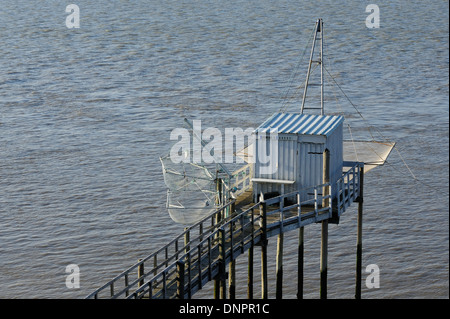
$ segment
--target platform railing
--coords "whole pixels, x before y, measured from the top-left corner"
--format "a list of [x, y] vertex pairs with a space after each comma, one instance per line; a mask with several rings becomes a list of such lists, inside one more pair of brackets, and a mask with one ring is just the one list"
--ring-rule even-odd
[[232, 191], [232, 195], [235, 199], [241, 195], [248, 190], [252, 189], [253, 165], [254, 164], [250, 163], [246, 165], [245, 165], [232, 173], [233, 177], [233, 182], [230, 186], [230, 190]]
[[[234, 211], [235, 200], [231, 201], [215, 212], [187, 229], [166, 245], [154, 253], [142, 259], [89, 295], [85, 298], [189, 298], [208, 281], [212, 280], [220, 270], [219, 263], [225, 263], [233, 260], [251, 246], [257, 244], [261, 239], [261, 234], [265, 238], [316, 222], [331, 218], [334, 209], [338, 210], [339, 215], [344, 212], [351, 202], [357, 200], [359, 193], [360, 173], [363, 163], [353, 162], [345, 162], [344, 166], [349, 167], [334, 186], [337, 190], [336, 198], [324, 194], [333, 194], [332, 189], [333, 185], [326, 183], [268, 199], [260, 198], [260, 201], [241, 213], [228, 215], [227, 212]], [[300, 201], [302, 192], [313, 190], [314, 196], [307, 200]]]
[[170, 264], [179, 259], [180, 256], [190, 249], [189, 247], [196, 244], [196, 241], [200, 241], [205, 237], [210, 236], [216, 229], [225, 215], [231, 210], [231, 206], [234, 205], [234, 200], [230, 202], [195, 224], [186, 228], [183, 232], [163, 247], [139, 261], [87, 296], [86, 298], [116, 298], [123, 295], [128, 296], [131, 289], [141, 284], [152, 275], [156, 276], [164, 271]]

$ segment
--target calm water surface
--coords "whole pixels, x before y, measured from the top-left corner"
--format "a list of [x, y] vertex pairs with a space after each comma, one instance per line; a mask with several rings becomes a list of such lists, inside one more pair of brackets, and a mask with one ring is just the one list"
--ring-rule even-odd
[[[80, 8], [80, 29], [68, 29], [65, 24], [67, 2], [42, 0], [39, 6], [24, 0], [0, 1], [0, 298], [82, 298], [136, 261], [161, 247], [184, 227], [173, 223], [165, 209], [166, 192], [159, 160], [169, 149], [171, 129], [183, 127], [183, 118], [200, 119], [205, 127], [255, 127], [283, 106], [289, 111], [298, 111], [302, 95], [288, 100], [305, 78], [306, 58], [298, 65], [317, 17], [324, 18], [326, 67], [364, 116], [364, 122], [327, 75], [326, 112], [344, 114], [355, 138], [367, 137], [367, 125], [375, 126], [374, 135], [396, 141], [399, 153], [394, 151], [386, 165], [366, 174], [363, 267], [376, 263], [380, 269], [380, 289], [367, 289], [363, 284], [363, 298], [448, 298], [449, 260], [448, 190], [449, 164], [449, 31], [448, 1], [378, 1], [381, 28], [367, 29], [365, 4], [358, 1], [336, 2], [264, 1], [74, 1]], [[352, 298], [354, 293], [354, 269], [356, 234], [356, 206], [344, 215], [339, 226], [330, 225], [329, 252], [329, 298]], [[320, 227], [312, 224], [305, 232], [305, 298], [318, 298]], [[285, 270], [284, 297], [295, 298], [297, 231], [285, 237]], [[65, 267], [73, 263], [79, 265], [81, 273], [80, 289], [67, 289]], [[245, 297], [246, 257], [238, 262], [238, 293]], [[274, 297], [274, 258], [269, 257], [270, 297]], [[201, 291], [196, 298], [212, 298], [210, 288]], [[275, 243], [269, 242], [269, 251], [274, 254]]]

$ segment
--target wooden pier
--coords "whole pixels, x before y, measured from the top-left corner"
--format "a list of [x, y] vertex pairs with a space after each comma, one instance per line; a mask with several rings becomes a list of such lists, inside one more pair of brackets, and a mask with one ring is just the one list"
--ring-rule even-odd
[[[170, 242], [154, 253], [142, 259], [90, 294], [85, 298], [112, 298], [189, 299], [210, 281], [214, 281], [214, 298], [235, 298], [235, 260], [248, 251], [248, 267], [247, 298], [252, 299], [254, 282], [253, 267], [255, 261], [253, 256], [255, 247], [261, 247], [261, 280], [262, 298], [268, 298], [267, 242], [271, 238], [277, 236], [276, 287], [276, 298], [282, 298], [282, 287], [283, 269], [282, 265], [283, 247], [283, 234], [299, 228], [298, 265], [298, 291], [297, 296], [300, 300], [303, 295], [303, 241], [304, 227], [314, 223], [322, 223], [321, 276], [320, 297], [326, 298], [328, 230], [328, 223], [335, 223], [352, 202], [358, 202], [358, 236], [356, 264], [356, 278], [355, 297], [360, 299], [361, 289], [361, 262], [362, 246], [361, 242], [362, 198], [364, 164], [359, 162], [344, 162], [344, 172], [335, 186], [327, 182], [305, 190], [314, 195], [310, 200], [300, 201], [300, 191], [282, 195], [268, 199], [261, 198], [257, 203], [252, 203], [252, 195], [248, 192], [241, 192], [239, 197], [231, 201], [203, 220], [187, 228]], [[335, 199], [331, 199], [332, 187], [337, 187], [337, 195]]]

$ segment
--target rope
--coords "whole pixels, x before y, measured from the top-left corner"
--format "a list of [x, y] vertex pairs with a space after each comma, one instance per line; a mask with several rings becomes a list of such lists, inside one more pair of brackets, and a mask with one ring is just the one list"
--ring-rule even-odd
[[[297, 76], [301, 63], [302, 62], [306, 52], [314, 34], [315, 28], [313, 28], [303, 52], [300, 58], [295, 67], [294, 71], [291, 76], [288, 84], [287, 89], [284, 95], [284, 97], [280, 98], [283, 102], [279, 110], [279, 112], [285, 112], [287, 108], [287, 104], [292, 98], [287, 101], [286, 101], [288, 96], [291, 89], [292, 84]], [[294, 95], [296, 94], [295, 92]]]
[[[403, 158], [397, 148], [395, 148], [400, 157], [401, 158], [404, 165], [408, 170], [411, 175], [413, 180], [418, 183], [422, 185], [430, 188], [439, 193], [449, 195], [449, 191], [444, 190], [443, 188], [439, 188], [433, 185], [427, 183], [416, 177]], [[389, 167], [400, 173], [402, 173], [400, 170], [393, 166], [391, 162], [386, 161], [385, 163], [388, 164], [388, 168]]]
[[[324, 68], [332, 80], [336, 85], [345, 97], [354, 108], [360, 117], [365, 121], [367, 121], [362, 114], [358, 109], [356, 106], [350, 99], [341, 87], [336, 81], [334, 78], [325, 66], [324, 67]], [[373, 139], [375, 139], [374, 138], [371, 132], [369, 131]]]
[[353, 137], [351, 130], [351, 128], [349, 124], [347, 124], [349, 131], [351, 139], [354, 149], [357, 161], [359, 161], [357, 152], [355, 143]]
[[[414, 181], [421, 183], [423, 185], [445, 194], [449, 194], [449, 192], [442, 189], [429, 184], [416, 177], [407, 163], [401, 154], [397, 147], [394, 147], [405, 167], [406, 167]], [[356, 106], [350, 99], [339, 84], [336, 81], [324, 65], [324, 68], [333, 81], [345, 97], [353, 107], [361, 118], [368, 123], [368, 122]], [[391, 141], [383, 135], [379, 130], [375, 128], [379, 135], [386, 141]], [[370, 129], [372, 127], [368, 124], [368, 131], [374, 141], [376, 141]], [[391, 166], [392, 164], [386, 160], [385, 161], [390, 167], [395, 168]], [[351, 138], [353, 142], [353, 137], [351, 137]]]

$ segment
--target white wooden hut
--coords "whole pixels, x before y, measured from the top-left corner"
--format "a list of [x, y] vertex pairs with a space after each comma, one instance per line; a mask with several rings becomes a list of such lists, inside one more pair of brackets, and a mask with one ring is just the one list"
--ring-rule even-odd
[[[343, 116], [314, 115], [297, 113], [275, 113], [257, 128], [254, 132], [255, 140], [253, 152], [255, 157], [253, 173], [253, 194], [255, 199], [262, 193], [268, 195], [286, 194], [295, 191], [322, 184], [323, 178], [323, 152], [328, 148], [330, 157], [330, 181], [333, 186], [342, 175], [343, 161]], [[312, 195], [305, 190], [301, 195], [301, 201], [310, 199]], [[335, 197], [335, 186], [332, 190], [332, 196]]]

